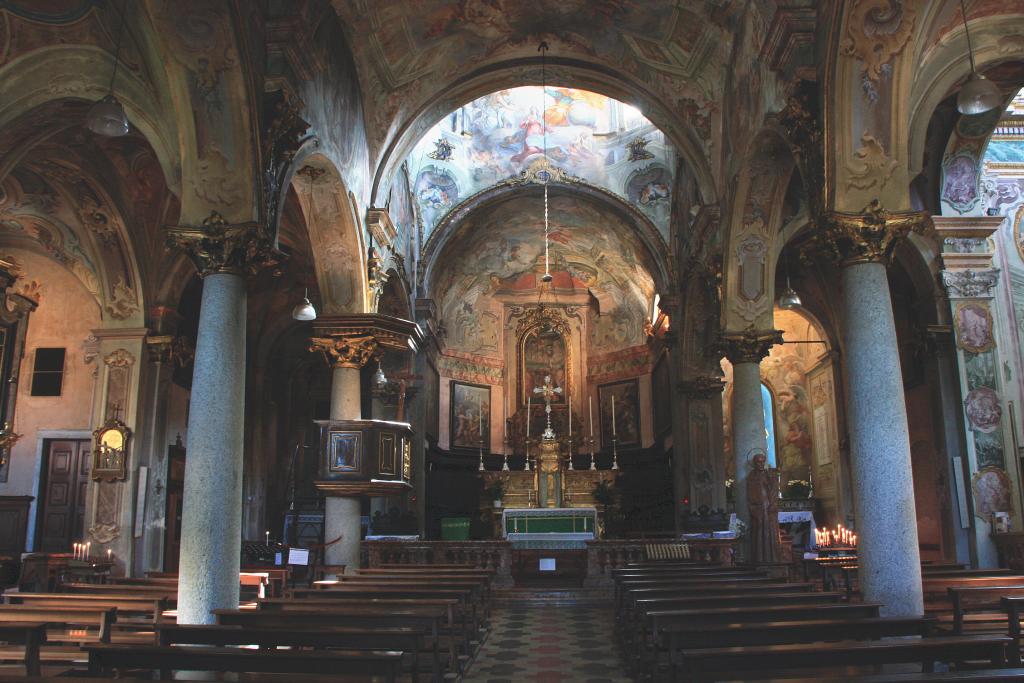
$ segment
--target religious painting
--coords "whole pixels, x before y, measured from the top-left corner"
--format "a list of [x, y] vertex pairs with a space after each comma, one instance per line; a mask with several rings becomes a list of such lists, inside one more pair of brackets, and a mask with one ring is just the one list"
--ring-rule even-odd
[[598, 388], [601, 423], [601, 438], [605, 448], [610, 450], [613, 438], [616, 439], [618, 448], [641, 447], [638, 379], [633, 379], [601, 385]]
[[458, 201], [460, 195], [458, 186], [454, 178], [448, 171], [431, 167], [427, 167], [420, 172], [417, 178], [414, 189], [415, 195], [425, 222], [432, 226], [436, 224]]
[[989, 351], [994, 347], [993, 324], [991, 313], [987, 305], [980, 303], [967, 303], [959, 305], [956, 309], [955, 320], [958, 346], [968, 352], [979, 354]]
[[[1013, 224], [1013, 238], [1017, 248], [1018, 254], [1023, 261], [1024, 259], [1024, 205], [1020, 205], [1014, 217]], [[1024, 191], [1018, 187], [1017, 194], [1018, 199]]]
[[451, 450], [482, 450], [490, 453], [491, 386], [452, 381], [450, 399], [450, 430]]
[[567, 352], [565, 340], [559, 332], [549, 328], [538, 328], [529, 332], [524, 336], [521, 347], [522, 363], [522, 385], [523, 389], [522, 404], [525, 405], [530, 397], [535, 400], [543, 400], [537, 390], [549, 383], [553, 388], [562, 390], [551, 395], [552, 404], [564, 403], [568, 394], [567, 375]]
[[361, 444], [362, 432], [352, 432], [332, 431], [329, 436], [328, 447], [328, 463], [330, 472], [359, 472], [361, 468]]
[[987, 521], [996, 512], [1012, 512], [1011, 491], [1011, 483], [1008, 475], [1003, 469], [996, 467], [985, 467], [972, 476], [972, 488], [974, 495], [975, 515]]
[[1002, 408], [998, 394], [992, 389], [988, 387], [979, 387], [969, 391], [964, 400], [965, 412], [971, 429], [984, 433], [993, 433], [998, 429], [1001, 419]]
[[671, 430], [671, 408], [672, 402], [668, 399], [671, 395], [670, 377], [668, 367], [668, 356], [665, 352], [657, 362], [652, 373], [652, 391], [655, 398], [653, 402], [654, 423], [655, 435], [658, 436]]
[[396, 439], [396, 434], [389, 432], [379, 432], [379, 445], [378, 450], [379, 458], [378, 469], [380, 474], [396, 475], [397, 471], [396, 462], [397, 458]]
[[977, 171], [978, 161], [972, 152], [965, 150], [958, 153], [945, 161], [943, 168], [943, 181], [942, 200], [960, 213], [964, 213], [972, 208], [979, 198], [977, 183]]

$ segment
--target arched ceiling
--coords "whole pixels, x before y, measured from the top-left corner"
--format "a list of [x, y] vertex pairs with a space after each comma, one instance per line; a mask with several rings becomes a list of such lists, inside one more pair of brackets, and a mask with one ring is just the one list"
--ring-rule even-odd
[[533, 164], [545, 161], [561, 171], [619, 196], [652, 219], [666, 243], [670, 243], [671, 191], [677, 154], [663, 133], [634, 108], [599, 94], [572, 87], [524, 87], [502, 90], [477, 99], [445, 116], [420, 140], [407, 162], [414, 173], [413, 188], [427, 236], [450, 210], [466, 198], [523, 173]]
[[622, 348], [644, 342], [643, 326], [651, 310], [656, 287], [652, 273], [657, 271], [653, 256], [640, 239], [636, 227], [601, 200], [581, 194], [556, 190], [551, 193], [549, 204], [551, 284], [541, 290], [544, 271], [544, 207], [541, 193], [524, 191], [480, 206], [461, 221], [430, 267], [426, 288], [437, 303], [439, 316], [448, 332], [448, 344], [469, 352], [483, 352], [471, 345], [485, 343], [491, 336], [475, 327], [487, 323], [482, 313], [495, 298], [522, 303], [557, 300], [559, 296], [589, 295], [596, 299], [599, 317], [591, 333], [595, 347]]

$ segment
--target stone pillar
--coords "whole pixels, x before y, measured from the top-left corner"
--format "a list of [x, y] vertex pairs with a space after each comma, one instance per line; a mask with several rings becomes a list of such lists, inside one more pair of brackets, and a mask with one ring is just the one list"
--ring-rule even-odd
[[746, 479], [751, 467], [751, 458], [758, 453], [767, 454], [767, 446], [761, 388], [760, 361], [767, 356], [771, 346], [782, 342], [781, 332], [777, 330], [760, 332], [750, 330], [743, 332], [723, 335], [721, 341], [726, 356], [733, 365], [732, 428], [736, 476], [733, 486], [735, 509], [738, 518], [749, 523], [749, 512], [747, 500]]
[[255, 223], [230, 225], [215, 212], [198, 227], [169, 227], [168, 242], [186, 250], [195, 262], [204, 281], [190, 401], [183, 509], [181, 554], [179, 567], [178, 624], [214, 624], [213, 609], [238, 607], [240, 557], [246, 353], [246, 274], [276, 263], [272, 242]]
[[842, 266], [842, 352], [844, 356], [846, 405], [859, 562], [859, 580], [864, 600], [882, 603], [882, 615], [907, 616], [923, 614], [921, 573], [908, 425], [900, 361], [886, 268], [896, 243], [912, 230], [920, 230], [929, 222], [925, 213], [889, 213], [874, 202], [860, 214], [832, 213], [824, 229], [815, 236], [814, 245]]
[[703, 505], [713, 509], [725, 508], [724, 487], [724, 465], [722, 457], [722, 392], [724, 385], [722, 377], [714, 375], [698, 375], [682, 381], [677, 388], [682, 398], [682, 412], [685, 423], [685, 450], [690, 456], [682, 464], [688, 467], [688, 472], [676, 472], [676, 481], [689, 481], [688, 490], [683, 491], [681, 497], [690, 497], [690, 510], [695, 511]]
[[[362, 420], [360, 369], [380, 351], [376, 340], [371, 336], [353, 336], [314, 337], [311, 341], [310, 351], [323, 353], [332, 363], [332, 379], [330, 420]], [[347, 572], [353, 572], [360, 567], [361, 497], [328, 492], [325, 504], [325, 522], [324, 541], [327, 545], [323, 563], [330, 565], [345, 565]]]

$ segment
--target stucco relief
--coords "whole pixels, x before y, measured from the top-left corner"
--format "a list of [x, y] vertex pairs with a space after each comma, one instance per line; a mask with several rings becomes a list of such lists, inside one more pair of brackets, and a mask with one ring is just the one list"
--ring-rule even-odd
[[866, 79], [876, 82], [892, 73], [891, 60], [900, 54], [910, 39], [914, 26], [917, 12], [913, 2], [908, 3], [901, 0], [853, 0], [846, 21], [846, 35], [841, 44], [843, 54], [854, 57], [863, 63], [863, 74]]
[[882, 143], [867, 131], [861, 134], [861, 146], [854, 152], [852, 157], [847, 163], [848, 178], [847, 183], [849, 187], [861, 190], [874, 189], [879, 192], [884, 188], [898, 166], [898, 162], [888, 156]]

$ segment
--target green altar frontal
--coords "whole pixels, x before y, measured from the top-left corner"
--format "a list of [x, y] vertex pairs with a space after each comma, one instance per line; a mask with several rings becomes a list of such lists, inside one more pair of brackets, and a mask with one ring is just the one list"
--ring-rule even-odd
[[561, 547], [577, 546], [585, 548], [585, 541], [594, 539], [596, 535], [597, 511], [593, 508], [525, 508], [503, 510], [502, 528], [504, 536], [515, 544], [530, 547], [554, 543]]

